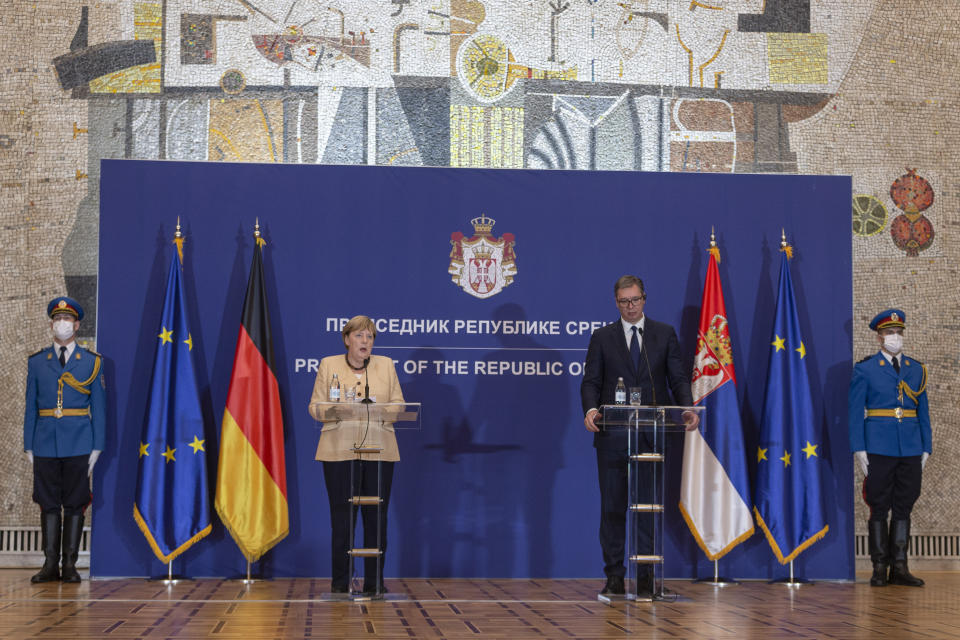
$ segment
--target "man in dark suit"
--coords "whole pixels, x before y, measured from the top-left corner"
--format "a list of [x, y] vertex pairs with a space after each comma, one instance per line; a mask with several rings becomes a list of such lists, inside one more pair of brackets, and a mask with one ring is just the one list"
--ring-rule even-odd
[[[643, 405], [693, 405], [688, 371], [682, 366], [678, 339], [672, 326], [646, 318], [644, 314], [646, 295], [642, 279], [626, 274], [615, 282], [615, 300], [620, 313], [620, 319], [595, 331], [590, 340], [581, 387], [581, 397], [586, 429], [594, 433], [594, 445], [597, 456], [601, 503], [600, 543], [602, 548], [606, 581], [601, 595], [624, 595], [624, 556], [626, 515], [628, 504], [627, 465], [628, 444], [626, 430], [601, 430], [600, 406], [614, 403], [618, 378], [623, 378], [626, 387], [640, 387]], [[653, 551], [652, 527], [638, 526], [638, 554], [649, 554]], [[638, 570], [638, 591], [653, 592], [653, 585], [647, 566]], [[650, 450], [649, 434], [641, 433], [640, 445]], [[641, 466], [641, 472], [652, 476], [653, 464]], [[696, 425], [696, 416], [688, 414], [689, 426]], [[641, 482], [649, 487], [653, 482]]]

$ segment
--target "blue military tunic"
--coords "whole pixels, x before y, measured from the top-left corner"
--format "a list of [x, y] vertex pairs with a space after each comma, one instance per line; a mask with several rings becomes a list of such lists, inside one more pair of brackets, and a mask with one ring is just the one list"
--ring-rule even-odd
[[101, 356], [78, 346], [63, 368], [52, 345], [29, 357], [24, 422], [24, 450], [32, 450], [35, 456], [61, 458], [88, 454], [94, 449], [103, 451], [105, 444], [105, 387]]
[[848, 395], [849, 423], [849, 435], [851, 450], [896, 457], [920, 456], [923, 452], [932, 453], [932, 437], [926, 386], [926, 368], [918, 361], [902, 356], [899, 374], [880, 351], [879, 352], [855, 365]]

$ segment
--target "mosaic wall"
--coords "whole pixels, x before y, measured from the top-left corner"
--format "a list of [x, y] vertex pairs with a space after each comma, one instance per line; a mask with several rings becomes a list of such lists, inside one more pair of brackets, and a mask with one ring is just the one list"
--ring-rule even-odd
[[915, 519], [914, 532], [956, 533], [960, 484], [950, 427], [959, 415], [950, 392], [957, 384], [957, 265], [958, 187], [949, 153], [958, 146], [957, 86], [953, 61], [960, 53], [960, 21], [938, 2], [907, 0], [355, 0], [113, 0], [83, 4], [65, 0], [41, 0], [0, 6], [3, 60], [0, 78], [0, 208], [6, 240], [0, 320], [0, 377], [10, 391], [0, 402], [4, 480], [0, 489], [0, 524], [34, 523], [28, 468], [20, 448], [26, 356], [50, 340], [43, 310], [47, 299], [66, 290], [89, 310], [82, 332], [95, 341], [99, 159], [104, 158], [605, 170], [851, 174], [855, 185], [850, 214], [822, 232], [850, 234], [854, 258], [854, 326], [842, 328], [853, 335], [855, 360], [876, 348], [865, 323], [878, 309], [897, 304], [909, 315], [908, 353], [930, 364], [935, 446]]

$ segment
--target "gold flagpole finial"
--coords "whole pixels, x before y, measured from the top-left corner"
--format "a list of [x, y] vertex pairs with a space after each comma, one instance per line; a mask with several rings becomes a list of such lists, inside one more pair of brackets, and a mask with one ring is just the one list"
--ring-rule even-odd
[[711, 230], [710, 243], [710, 247], [707, 252], [712, 255], [719, 264], [720, 260], [720, 252], [715, 239], [715, 229], [712, 225]]
[[786, 254], [788, 260], [793, 258], [793, 247], [786, 240], [784, 227], [781, 230], [781, 235], [780, 250]]
[[255, 242], [257, 246], [261, 247], [265, 246], [266, 242], [262, 237], [259, 222], [258, 216], [255, 220], [255, 228], [254, 232]]
[[183, 262], [183, 248], [184, 238], [183, 234], [181, 230], [181, 224], [180, 217], [178, 214], [176, 227], [173, 241], [177, 248], [179, 258], [181, 265]]

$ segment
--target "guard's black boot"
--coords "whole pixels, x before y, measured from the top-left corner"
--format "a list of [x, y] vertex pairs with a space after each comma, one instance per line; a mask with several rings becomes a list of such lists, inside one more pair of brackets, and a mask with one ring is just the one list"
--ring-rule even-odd
[[62, 582], [67, 583], [78, 583], [82, 580], [76, 569], [76, 565], [81, 541], [84, 517], [82, 513], [66, 515], [64, 519], [62, 554]]
[[887, 572], [888, 572], [889, 557], [888, 553], [889, 545], [888, 529], [886, 521], [876, 520], [868, 520], [868, 535], [869, 551], [873, 567], [873, 574], [870, 580], [871, 586], [886, 586], [888, 582]]
[[31, 577], [31, 583], [40, 583], [60, 580], [59, 562], [60, 558], [61, 532], [61, 513], [57, 512], [42, 512], [41, 517], [41, 541], [45, 558], [44, 564], [40, 571]]
[[924, 581], [912, 575], [908, 570], [907, 555], [909, 543], [910, 519], [892, 520], [890, 524], [890, 554], [892, 562], [889, 577], [889, 584], [919, 587], [924, 585]]

